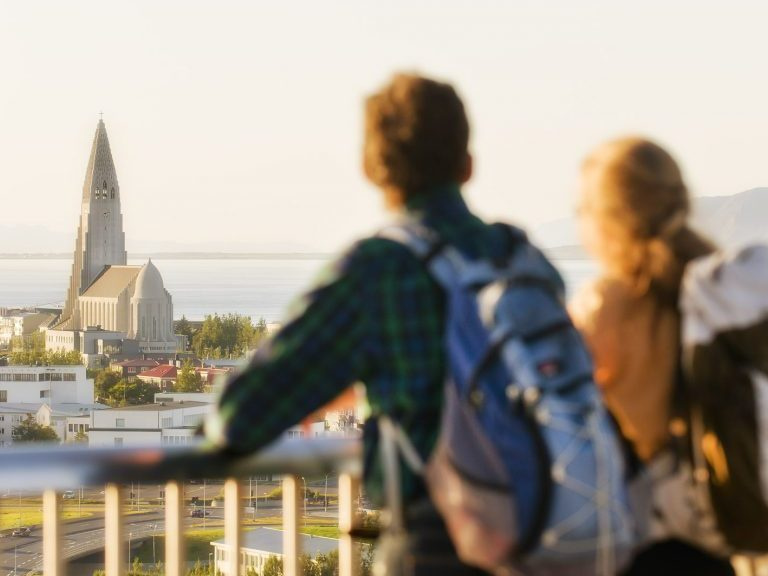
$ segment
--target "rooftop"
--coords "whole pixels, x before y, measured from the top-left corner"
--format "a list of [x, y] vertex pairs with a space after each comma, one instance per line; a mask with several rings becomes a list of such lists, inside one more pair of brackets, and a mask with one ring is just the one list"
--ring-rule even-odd
[[109, 411], [137, 412], [141, 412], [145, 411], [149, 412], [156, 411], [167, 411], [184, 408], [208, 406], [211, 404], [205, 402], [189, 401], [181, 401], [177, 402], [164, 402], [139, 405], [110, 408]]
[[[243, 548], [250, 551], [261, 552], [277, 555], [282, 555], [284, 531], [272, 528], [259, 527], [252, 530], [243, 532]], [[339, 543], [337, 539], [301, 534], [300, 538], [302, 551], [313, 556], [321, 553], [325, 554], [338, 549]], [[225, 546], [225, 539], [210, 542], [215, 546]]]

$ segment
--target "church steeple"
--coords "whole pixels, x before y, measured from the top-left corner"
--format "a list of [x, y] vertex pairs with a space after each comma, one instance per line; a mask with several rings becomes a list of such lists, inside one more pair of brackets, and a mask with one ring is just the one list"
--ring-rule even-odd
[[123, 228], [119, 186], [105, 125], [101, 118], [96, 128], [87, 168], [83, 188], [80, 223], [78, 228], [71, 279], [66, 302], [62, 315], [62, 324], [69, 329], [80, 329], [77, 304], [77, 299], [109, 265], [125, 265], [127, 261]]
[[119, 187], [115, 168], [104, 121], [100, 119], [98, 123], [91, 150], [83, 190], [83, 202], [94, 200], [116, 199], [119, 194]]

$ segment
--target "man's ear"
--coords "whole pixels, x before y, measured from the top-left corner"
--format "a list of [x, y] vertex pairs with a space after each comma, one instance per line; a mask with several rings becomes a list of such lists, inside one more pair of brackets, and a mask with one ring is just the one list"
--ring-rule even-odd
[[464, 165], [459, 179], [460, 184], [464, 184], [470, 180], [473, 174], [473, 158], [471, 154], [467, 152], [465, 159]]

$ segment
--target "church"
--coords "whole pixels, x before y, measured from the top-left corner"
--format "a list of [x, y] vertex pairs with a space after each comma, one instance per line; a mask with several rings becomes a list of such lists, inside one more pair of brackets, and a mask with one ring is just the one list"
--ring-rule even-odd
[[46, 349], [80, 350], [89, 365], [95, 364], [106, 355], [126, 356], [143, 353], [171, 354], [177, 351], [177, 338], [173, 332], [173, 309], [171, 296], [165, 288], [161, 274], [151, 259], [142, 265], [128, 265], [120, 200], [121, 194], [104, 121], [100, 119], [93, 141], [83, 189], [81, 212], [67, 297], [58, 323], [46, 332]]

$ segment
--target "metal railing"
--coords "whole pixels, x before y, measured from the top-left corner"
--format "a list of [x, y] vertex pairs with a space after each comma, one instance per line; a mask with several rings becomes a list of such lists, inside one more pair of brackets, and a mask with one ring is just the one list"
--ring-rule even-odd
[[222, 563], [227, 576], [240, 576], [242, 569], [240, 560], [242, 544], [242, 499], [240, 479], [262, 474], [282, 474], [283, 526], [283, 569], [285, 576], [300, 576], [301, 477], [338, 473], [339, 575], [354, 576], [359, 572], [359, 557], [351, 536], [355, 514], [355, 497], [358, 492], [361, 469], [361, 449], [359, 441], [347, 439], [314, 438], [281, 440], [253, 456], [241, 457], [205, 451], [197, 447], [168, 447], [96, 449], [69, 445], [40, 445], [29, 447], [12, 447], [0, 451], [0, 489], [11, 490], [40, 491], [43, 495], [43, 571], [45, 576], [64, 576], [66, 567], [61, 520], [62, 491], [104, 485], [105, 576], [124, 576], [127, 564], [123, 485], [134, 482], [164, 484], [165, 560], [164, 571], [167, 576], [185, 576], [186, 568], [183, 518], [184, 506], [183, 482], [208, 478], [224, 478], [224, 537], [229, 561]]

